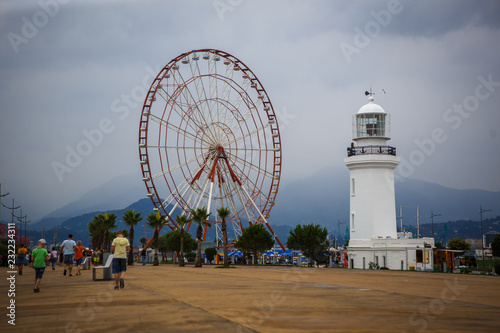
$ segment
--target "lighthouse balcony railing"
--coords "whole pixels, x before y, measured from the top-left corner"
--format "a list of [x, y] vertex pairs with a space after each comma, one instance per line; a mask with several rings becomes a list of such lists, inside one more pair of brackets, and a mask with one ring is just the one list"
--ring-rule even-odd
[[388, 146], [368, 145], [370, 146], [364, 146], [348, 147], [347, 150], [347, 154], [348, 156], [363, 155], [375, 154], [388, 155], [396, 156], [396, 148], [394, 147]]

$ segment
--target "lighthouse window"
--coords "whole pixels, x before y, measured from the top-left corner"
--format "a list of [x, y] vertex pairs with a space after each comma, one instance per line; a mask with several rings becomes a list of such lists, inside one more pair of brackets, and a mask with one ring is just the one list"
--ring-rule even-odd
[[378, 136], [385, 137], [385, 130], [386, 114], [361, 114], [356, 116], [356, 133], [357, 137], [365, 137]]
[[354, 230], [355, 228], [355, 214], [353, 213], [351, 213], [351, 229]]
[[356, 194], [355, 189], [355, 179], [353, 178], [351, 178], [351, 195], [354, 196]]

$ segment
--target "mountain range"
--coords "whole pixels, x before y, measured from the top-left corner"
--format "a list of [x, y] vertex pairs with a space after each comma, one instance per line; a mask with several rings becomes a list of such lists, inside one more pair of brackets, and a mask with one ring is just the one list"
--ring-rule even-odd
[[[282, 183], [269, 221], [272, 225], [285, 233], [292, 227], [298, 224], [314, 223], [323, 225], [334, 234], [338, 233], [338, 221], [344, 222], [349, 220], [349, 180], [348, 171], [343, 169], [329, 168], [304, 179]], [[395, 183], [397, 214], [400, 215], [399, 206], [403, 211], [403, 224], [415, 226], [417, 221], [416, 212], [418, 205], [420, 213], [420, 223], [425, 230], [424, 225], [431, 222], [430, 218], [431, 212], [442, 215], [434, 218], [434, 224], [450, 221], [478, 221], [480, 205], [484, 208], [493, 210], [484, 214], [483, 219], [486, 220], [499, 215], [500, 209], [500, 192], [495, 192], [480, 190], [460, 190], [448, 188], [435, 184], [413, 179], [397, 179]], [[99, 212], [109, 211], [114, 212], [120, 217], [123, 211], [130, 208], [142, 211], [144, 216], [151, 212], [153, 207], [150, 199], [144, 198], [145, 187], [138, 175], [128, 175], [113, 178], [103, 185], [87, 193], [79, 200], [59, 208], [40, 220], [29, 225], [31, 231], [40, 231], [44, 226], [47, 238], [51, 239], [48, 232], [57, 226], [60, 234], [66, 234], [65, 230], [86, 230], [86, 224], [91, 221], [93, 216]], [[342, 224], [341, 235], [346, 233], [346, 224]]]

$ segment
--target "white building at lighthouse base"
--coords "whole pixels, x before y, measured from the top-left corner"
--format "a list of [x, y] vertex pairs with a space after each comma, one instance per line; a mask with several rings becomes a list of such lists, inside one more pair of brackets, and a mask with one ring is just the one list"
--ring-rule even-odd
[[367, 269], [370, 268], [370, 262], [374, 263], [379, 268], [385, 267], [392, 270], [411, 270], [428, 271], [433, 270], [434, 263], [433, 260], [433, 254], [434, 238], [421, 238], [417, 239], [403, 238], [390, 238], [382, 239], [375, 239], [350, 241], [348, 248], [349, 268]]

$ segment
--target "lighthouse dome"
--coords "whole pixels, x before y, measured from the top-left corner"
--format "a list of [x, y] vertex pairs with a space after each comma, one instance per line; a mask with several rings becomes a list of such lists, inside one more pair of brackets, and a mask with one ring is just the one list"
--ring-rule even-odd
[[374, 100], [373, 96], [370, 95], [368, 98], [369, 100], [369, 102], [361, 107], [358, 111], [357, 114], [372, 113], [385, 113], [384, 109], [380, 106], [379, 105], [374, 103], [373, 100]]

